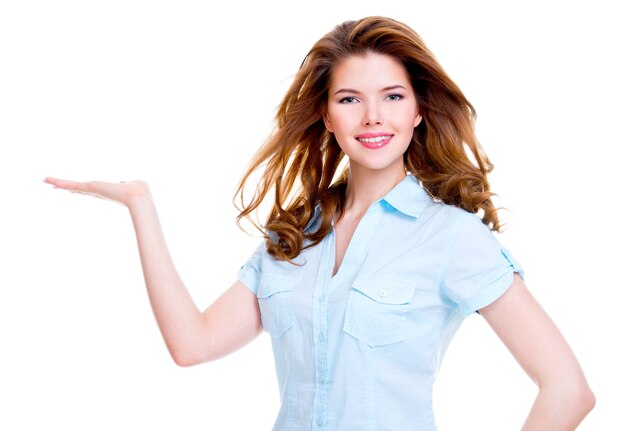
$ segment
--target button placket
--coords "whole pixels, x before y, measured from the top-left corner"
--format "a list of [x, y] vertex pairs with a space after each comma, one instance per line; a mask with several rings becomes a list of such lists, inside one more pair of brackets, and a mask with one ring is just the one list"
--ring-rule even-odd
[[313, 298], [317, 298], [317, 303], [313, 304], [313, 332], [315, 348], [316, 385], [313, 415], [318, 429], [325, 429], [328, 397], [328, 388], [329, 382], [327, 366], [328, 348], [328, 300], [334, 289], [343, 285], [347, 279], [357, 272], [365, 260], [367, 253], [367, 247], [380, 220], [383, 210], [380, 201], [371, 206], [363, 218], [359, 223], [348, 246], [341, 265], [336, 275], [332, 277], [332, 270], [335, 260], [335, 234], [334, 230], [328, 235], [324, 251], [326, 258], [318, 272], [317, 283]]
[[332, 234], [326, 238], [324, 246], [324, 254], [326, 258], [320, 265], [313, 297], [313, 334], [316, 381], [315, 395], [313, 411], [314, 422], [318, 429], [323, 429], [326, 422], [327, 400], [327, 381], [327, 365], [328, 347], [327, 343], [328, 321], [328, 305], [329, 291], [331, 284], [330, 275], [327, 270], [334, 260], [334, 239]]

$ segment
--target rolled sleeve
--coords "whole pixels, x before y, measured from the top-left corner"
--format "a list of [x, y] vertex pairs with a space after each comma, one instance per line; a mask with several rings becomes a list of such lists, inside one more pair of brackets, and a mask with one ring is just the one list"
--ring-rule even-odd
[[240, 267], [237, 278], [240, 281], [250, 290], [256, 295], [258, 290], [259, 282], [261, 275], [262, 258], [265, 250], [265, 241], [262, 241], [257, 247], [245, 264]]
[[448, 298], [457, 304], [462, 314], [468, 315], [490, 304], [502, 295], [512, 285], [514, 273], [518, 272], [523, 279], [525, 274], [520, 264], [512, 255], [510, 251], [501, 245], [491, 230], [482, 221], [478, 216], [460, 209], [449, 250], [448, 262], [444, 271], [443, 282], [443, 289]]

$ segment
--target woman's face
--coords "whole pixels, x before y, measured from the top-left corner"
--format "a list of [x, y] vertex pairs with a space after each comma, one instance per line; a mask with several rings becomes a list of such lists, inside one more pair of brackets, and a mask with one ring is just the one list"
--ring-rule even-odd
[[334, 134], [339, 146], [349, 158], [351, 170], [387, 170], [391, 176], [404, 173], [403, 156], [411, 141], [414, 129], [422, 119], [408, 75], [403, 65], [390, 56], [376, 53], [368, 53], [349, 57], [341, 62], [332, 74], [328, 100], [327, 111], [324, 115], [324, 121], [327, 129]]

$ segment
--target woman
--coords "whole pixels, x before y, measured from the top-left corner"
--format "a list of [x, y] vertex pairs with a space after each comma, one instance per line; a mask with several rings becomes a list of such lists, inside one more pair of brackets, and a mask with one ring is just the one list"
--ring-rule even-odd
[[[474, 136], [474, 109], [410, 27], [388, 18], [372, 17], [341, 24], [317, 42], [308, 54], [278, 110], [276, 130], [254, 158], [238, 189], [242, 208], [238, 220], [250, 216], [269, 195], [274, 204], [263, 228], [265, 240], [240, 270], [237, 282], [202, 313], [195, 305], [171, 262], [147, 184], [141, 181], [117, 184], [98, 182], [82, 183], [46, 178], [55, 187], [114, 200], [128, 207], [133, 221], [150, 301], [169, 351], [177, 364], [186, 366], [217, 359], [248, 343], [264, 329], [272, 339], [282, 403], [274, 429], [379, 430], [436, 430], [431, 404], [433, 379], [449, 342], [465, 317], [478, 310], [538, 386], [538, 396], [522, 429], [529, 430], [573, 430], [596, 403], [577, 361], [560, 332], [524, 286], [522, 267], [491, 233], [500, 227], [486, 175], [493, 168]], [[246, 203], [243, 190], [252, 173], [261, 168], [265, 169], [250, 203]], [[349, 164], [338, 173], [344, 154]]]

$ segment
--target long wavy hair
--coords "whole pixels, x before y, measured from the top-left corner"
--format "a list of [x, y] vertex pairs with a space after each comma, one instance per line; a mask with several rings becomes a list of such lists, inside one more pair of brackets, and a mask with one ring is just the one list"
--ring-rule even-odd
[[[416, 176], [427, 191], [435, 200], [462, 208], [473, 213], [483, 210], [482, 222], [497, 232], [501, 228], [487, 178], [493, 167], [476, 138], [474, 127], [476, 112], [459, 88], [448, 76], [416, 32], [406, 25], [392, 19], [375, 16], [340, 24], [318, 41], [307, 54], [277, 110], [273, 132], [251, 161], [238, 187], [233, 201], [240, 211], [237, 220], [238, 226], [244, 216], [265, 235], [267, 251], [277, 259], [292, 261], [303, 249], [316, 245], [330, 232], [334, 215], [343, 215], [348, 172], [347, 165], [341, 173], [336, 172], [344, 156], [333, 134], [327, 131], [323, 121], [332, 74], [343, 59], [371, 52], [390, 56], [401, 62], [407, 71], [423, 119], [414, 130], [412, 140], [403, 157], [406, 172]], [[273, 204], [263, 229], [250, 216], [272, 192]], [[245, 186], [252, 174], [264, 168], [250, 201], [246, 204]], [[304, 229], [314, 215], [316, 205], [321, 207], [321, 223], [314, 233]], [[469, 159], [468, 149], [475, 160]]]

